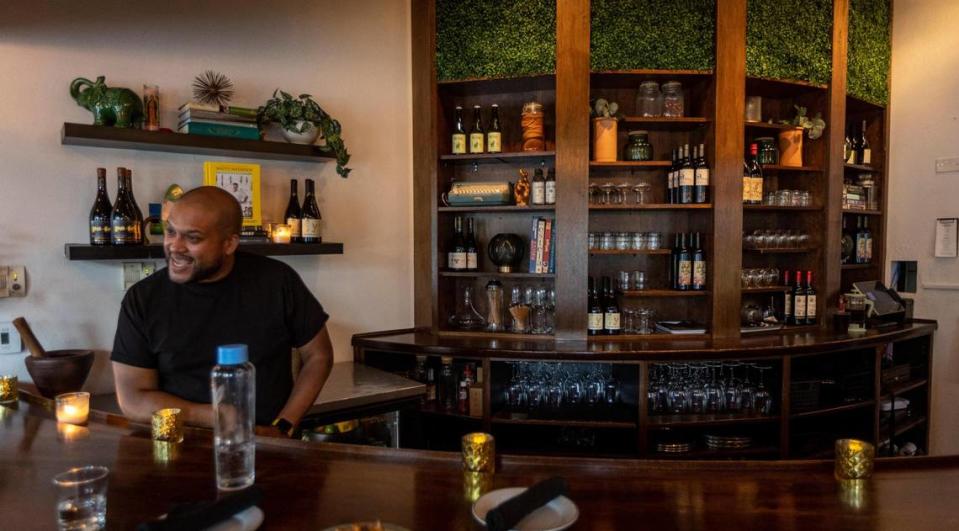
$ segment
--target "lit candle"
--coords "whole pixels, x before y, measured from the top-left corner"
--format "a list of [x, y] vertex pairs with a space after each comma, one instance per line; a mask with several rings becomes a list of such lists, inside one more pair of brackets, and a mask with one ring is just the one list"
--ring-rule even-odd
[[495, 471], [495, 442], [492, 435], [484, 433], [471, 433], [462, 436], [462, 453], [464, 469], [473, 472], [491, 473]]
[[281, 244], [289, 244], [291, 240], [291, 229], [290, 225], [284, 224], [273, 224], [272, 239], [274, 243]]
[[835, 477], [840, 480], [857, 480], [868, 479], [872, 474], [874, 464], [875, 448], [871, 443], [854, 439], [840, 439], [835, 442]]
[[17, 376], [12, 376], [2, 375], [0, 378], [0, 404], [13, 403], [18, 402], [18, 380]]
[[64, 422], [74, 424], [86, 424], [89, 413], [89, 393], [85, 392], [76, 392], [63, 394], [55, 396], [56, 412], [56, 417], [59, 422]]

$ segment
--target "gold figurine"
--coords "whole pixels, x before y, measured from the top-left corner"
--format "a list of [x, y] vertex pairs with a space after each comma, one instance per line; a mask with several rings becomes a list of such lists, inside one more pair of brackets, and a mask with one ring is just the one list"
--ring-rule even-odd
[[520, 178], [515, 185], [513, 191], [516, 206], [528, 206], [531, 187], [528, 171], [524, 169], [519, 169]]

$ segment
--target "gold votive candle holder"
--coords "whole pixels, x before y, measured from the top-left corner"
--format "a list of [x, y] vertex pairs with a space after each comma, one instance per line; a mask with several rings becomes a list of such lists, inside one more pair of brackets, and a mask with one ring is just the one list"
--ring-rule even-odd
[[874, 465], [875, 449], [873, 445], [865, 441], [854, 439], [840, 439], [835, 442], [835, 477], [840, 480], [854, 480], [867, 479], [871, 477]]
[[474, 503], [484, 494], [492, 490], [493, 482], [493, 474], [485, 472], [473, 472], [468, 470], [463, 472], [463, 486], [464, 496], [469, 503]]
[[164, 408], [154, 412], [152, 416], [152, 436], [153, 440], [171, 443], [178, 443], [183, 441], [184, 436], [183, 432], [182, 411], [178, 408]]
[[55, 410], [57, 421], [73, 424], [82, 425], [87, 422], [89, 413], [89, 404], [90, 394], [87, 392], [73, 392], [57, 395], [55, 398]]
[[17, 376], [4, 375], [0, 375], [0, 404], [8, 404], [17, 402], [19, 397], [18, 392], [18, 380]]
[[462, 452], [464, 469], [473, 472], [478, 472], [491, 473], [495, 471], [495, 440], [491, 434], [478, 432], [464, 435], [462, 439]]

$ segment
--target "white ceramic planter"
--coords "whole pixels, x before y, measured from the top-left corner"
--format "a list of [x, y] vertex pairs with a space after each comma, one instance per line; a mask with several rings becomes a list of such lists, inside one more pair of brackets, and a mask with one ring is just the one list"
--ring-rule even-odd
[[[307, 145], [315, 143], [319, 135], [319, 129], [314, 125], [310, 123], [310, 127], [303, 133], [295, 133], [282, 128], [282, 133], [287, 142], [297, 144], [303, 144]], [[297, 124], [297, 128], [302, 128], [303, 121], [299, 121]]]

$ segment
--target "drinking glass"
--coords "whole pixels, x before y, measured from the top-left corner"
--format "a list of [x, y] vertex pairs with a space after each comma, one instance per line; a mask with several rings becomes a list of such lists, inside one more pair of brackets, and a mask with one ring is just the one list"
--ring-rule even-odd
[[616, 186], [616, 197], [615, 204], [625, 204], [628, 200], [628, 195], [632, 185], [626, 183], [622, 183]]
[[650, 388], [648, 392], [648, 396], [651, 407], [652, 413], [662, 413], [666, 411], [667, 406], [668, 394], [667, 369], [665, 365], [657, 364], [651, 366], [650, 383]]
[[646, 273], [642, 271], [636, 270], [632, 272], [633, 288], [635, 290], [646, 290]]
[[642, 232], [635, 232], [631, 234], [631, 248], [634, 250], [641, 250], [646, 249], [647, 245], [647, 241], [646, 234]]
[[741, 401], [741, 384], [736, 375], [736, 369], [742, 364], [738, 362], [728, 362], [724, 367], [729, 370], [729, 375], [726, 381], [725, 390], [725, 402], [727, 411], [736, 412], [740, 411]]
[[642, 182], [636, 185], [632, 188], [636, 195], [636, 204], [646, 204], [648, 199], [647, 195], [651, 187], [650, 183]]
[[754, 396], [754, 410], [761, 415], [767, 416], [771, 414], [772, 410], [772, 395], [766, 387], [765, 384], [765, 371], [769, 370], [772, 367], [766, 366], [758, 366], [756, 367], [760, 374], [759, 377], [759, 383]]
[[602, 193], [599, 185], [595, 183], [590, 183], [588, 187], [589, 195], [589, 204], [602, 204]]
[[612, 204], [612, 194], [615, 189], [615, 185], [611, 182], [607, 182], [600, 186], [600, 189], [602, 193], [602, 204]]
[[630, 291], [631, 287], [630, 276], [630, 271], [618, 271], [618, 283], [617, 288], [622, 292]]
[[648, 308], [641, 308], [636, 311], [636, 318], [637, 322], [636, 327], [636, 333], [640, 335], [649, 335], [653, 333], [654, 329], [652, 319], [653, 311]]
[[703, 382], [703, 375], [704, 367], [700, 365], [691, 366], [690, 377], [687, 381], [687, 392], [690, 404], [689, 411], [694, 414], [701, 414], [705, 412], [706, 408], [706, 395]]
[[705, 411], [708, 413], [717, 413], [721, 412], [725, 409], [723, 388], [717, 380], [717, 373], [721, 365], [714, 363], [708, 364], [710, 374], [710, 380], [704, 385], [705, 401]]
[[668, 391], [668, 410], [674, 414], [683, 414], [687, 412], [687, 406], [688, 396], [686, 384], [682, 378], [678, 367], [674, 366], [670, 366], [670, 379]]
[[754, 413], [756, 387], [752, 383], [749, 376], [750, 369], [755, 367], [755, 364], [743, 364], [744, 374], [744, 379], [741, 386], [740, 397], [741, 409], [744, 414], [750, 414]]
[[104, 529], [106, 520], [108, 468], [101, 466], [85, 466], [70, 469], [54, 477], [53, 482], [58, 488], [57, 518], [59, 530], [87, 530]]

